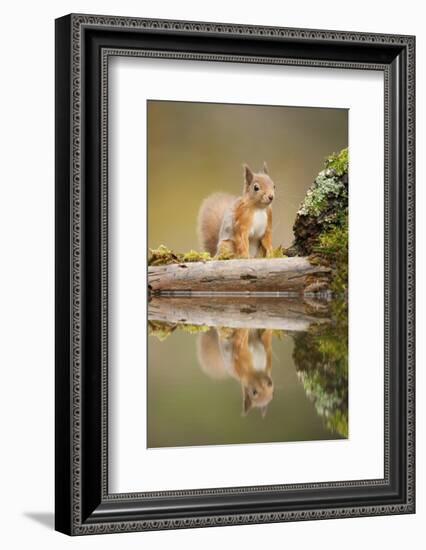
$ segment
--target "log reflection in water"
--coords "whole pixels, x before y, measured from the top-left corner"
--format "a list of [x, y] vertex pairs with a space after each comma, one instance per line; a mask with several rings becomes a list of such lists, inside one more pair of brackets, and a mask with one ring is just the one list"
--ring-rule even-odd
[[183, 324], [212, 327], [249, 328], [278, 329], [292, 331], [307, 331], [312, 324], [330, 323], [329, 303], [312, 300], [307, 301], [296, 299], [277, 297], [231, 297], [153, 297], [148, 304], [148, 320], [170, 324]]
[[186, 332], [197, 333], [197, 356], [199, 364], [204, 373], [213, 379], [225, 379], [230, 377], [239, 382], [242, 392], [243, 415], [257, 407], [265, 417], [268, 404], [272, 401], [274, 393], [272, 369], [272, 336], [286, 334], [294, 341], [293, 354], [294, 367], [308, 397], [329, 430], [344, 437], [348, 437], [348, 359], [347, 304], [340, 302], [325, 302], [285, 298], [235, 297], [153, 297], [149, 303], [148, 314], [150, 332], [163, 340], [178, 328]]

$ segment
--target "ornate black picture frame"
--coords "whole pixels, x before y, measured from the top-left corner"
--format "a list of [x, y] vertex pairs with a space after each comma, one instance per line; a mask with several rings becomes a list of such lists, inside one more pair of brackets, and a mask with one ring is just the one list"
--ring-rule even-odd
[[[407, 36], [145, 19], [73, 14], [56, 20], [56, 446], [56, 529], [70, 535], [77, 535], [180, 528], [415, 513], [414, 408], [414, 296], [415, 38]], [[112, 494], [108, 493], [107, 444], [108, 363], [107, 296], [107, 194], [108, 190], [107, 145], [108, 102], [107, 91], [108, 58], [116, 55], [181, 59], [345, 68], [382, 71], [384, 75], [385, 159], [385, 313], [384, 322], [385, 344], [384, 479], [289, 485], [239, 487], [146, 493]]]

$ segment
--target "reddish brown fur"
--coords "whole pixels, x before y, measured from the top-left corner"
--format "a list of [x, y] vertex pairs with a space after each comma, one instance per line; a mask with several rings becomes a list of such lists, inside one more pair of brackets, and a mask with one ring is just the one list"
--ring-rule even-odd
[[[268, 174], [266, 164], [263, 173], [253, 173], [247, 165], [244, 166], [244, 184], [243, 195], [236, 200], [233, 196], [220, 193], [212, 195], [205, 199], [200, 209], [198, 220], [198, 228], [201, 246], [212, 255], [217, 255], [225, 253], [230, 253], [241, 258], [249, 258], [249, 236], [256, 210], [261, 209], [266, 209], [267, 215], [267, 224], [265, 232], [259, 242], [259, 253], [265, 257], [272, 253], [272, 214], [271, 201], [268, 197], [274, 197], [274, 184]], [[235, 202], [234, 213], [233, 238], [226, 239], [219, 242], [219, 238], [222, 221], [227, 210]]]
[[[270, 329], [261, 330], [247, 329], [217, 328], [200, 335], [198, 346], [198, 358], [203, 371], [212, 378], [223, 378], [230, 375], [240, 382], [243, 396], [243, 414], [247, 414], [251, 408], [260, 408], [263, 417], [265, 415], [267, 406], [273, 397], [272, 366], [272, 333]], [[250, 334], [261, 341], [266, 353], [266, 368], [263, 372], [255, 370], [249, 346]], [[229, 341], [232, 345], [232, 372], [226, 371], [220, 347], [222, 341]], [[255, 395], [252, 390], [256, 390]]]
[[215, 328], [211, 328], [206, 333], [201, 334], [197, 341], [197, 354], [200, 365], [203, 371], [212, 379], [223, 379], [228, 376], [223, 362], [223, 358], [220, 350], [217, 330]]
[[203, 202], [200, 208], [198, 218], [198, 232], [200, 243], [203, 249], [208, 252], [213, 256], [216, 254], [220, 228], [224, 214], [228, 207], [235, 201], [236, 197], [229, 194], [221, 193], [215, 193], [206, 198]]
[[271, 254], [272, 252], [272, 208], [269, 206], [267, 210], [268, 221], [267, 222], [267, 228], [265, 233], [261, 241], [261, 245], [263, 249], [265, 257]]

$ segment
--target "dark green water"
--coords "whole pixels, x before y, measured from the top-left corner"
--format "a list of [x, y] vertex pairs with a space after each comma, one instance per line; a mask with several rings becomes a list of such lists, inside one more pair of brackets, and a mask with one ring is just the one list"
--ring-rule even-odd
[[[173, 321], [181, 315], [179, 300], [165, 302], [166, 298], [160, 298], [150, 306], [150, 333], [148, 337], [148, 447], [164, 447], [339, 439], [348, 437], [348, 369], [347, 310], [345, 304], [327, 303], [317, 308], [303, 302], [280, 301], [273, 298], [274, 314], [269, 315], [272, 305], [267, 299], [253, 300], [249, 303], [221, 303], [219, 299], [202, 299], [193, 307], [185, 305], [187, 312], [184, 325]], [[230, 328], [217, 323], [217, 318], [227, 320]], [[206, 324], [199, 323], [207, 311]], [[276, 316], [277, 306], [282, 315]]]

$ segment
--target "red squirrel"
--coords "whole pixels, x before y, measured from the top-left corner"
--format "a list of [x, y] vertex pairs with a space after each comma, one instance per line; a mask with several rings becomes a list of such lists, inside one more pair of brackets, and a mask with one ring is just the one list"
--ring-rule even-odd
[[212, 256], [229, 255], [240, 258], [268, 257], [272, 251], [272, 209], [271, 205], [275, 195], [275, 185], [269, 175], [265, 162], [262, 172], [254, 173], [248, 165], [244, 165], [244, 182], [243, 193], [239, 198], [222, 192], [211, 195], [204, 200], [199, 211], [198, 222], [198, 228], [201, 245], [205, 251], [209, 252]]
[[212, 328], [207, 332], [200, 335], [198, 341], [198, 358], [202, 369], [210, 378], [223, 378], [232, 377], [240, 383], [242, 389], [243, 409], [243, 415], [247, 414], [250, 410], [255, 408], [260, 409], [263, 418], [266, 414], [267, 408], [273, 397], [274, 388], [272, 377], [272, 329], [253, 329], [220, 327]]

